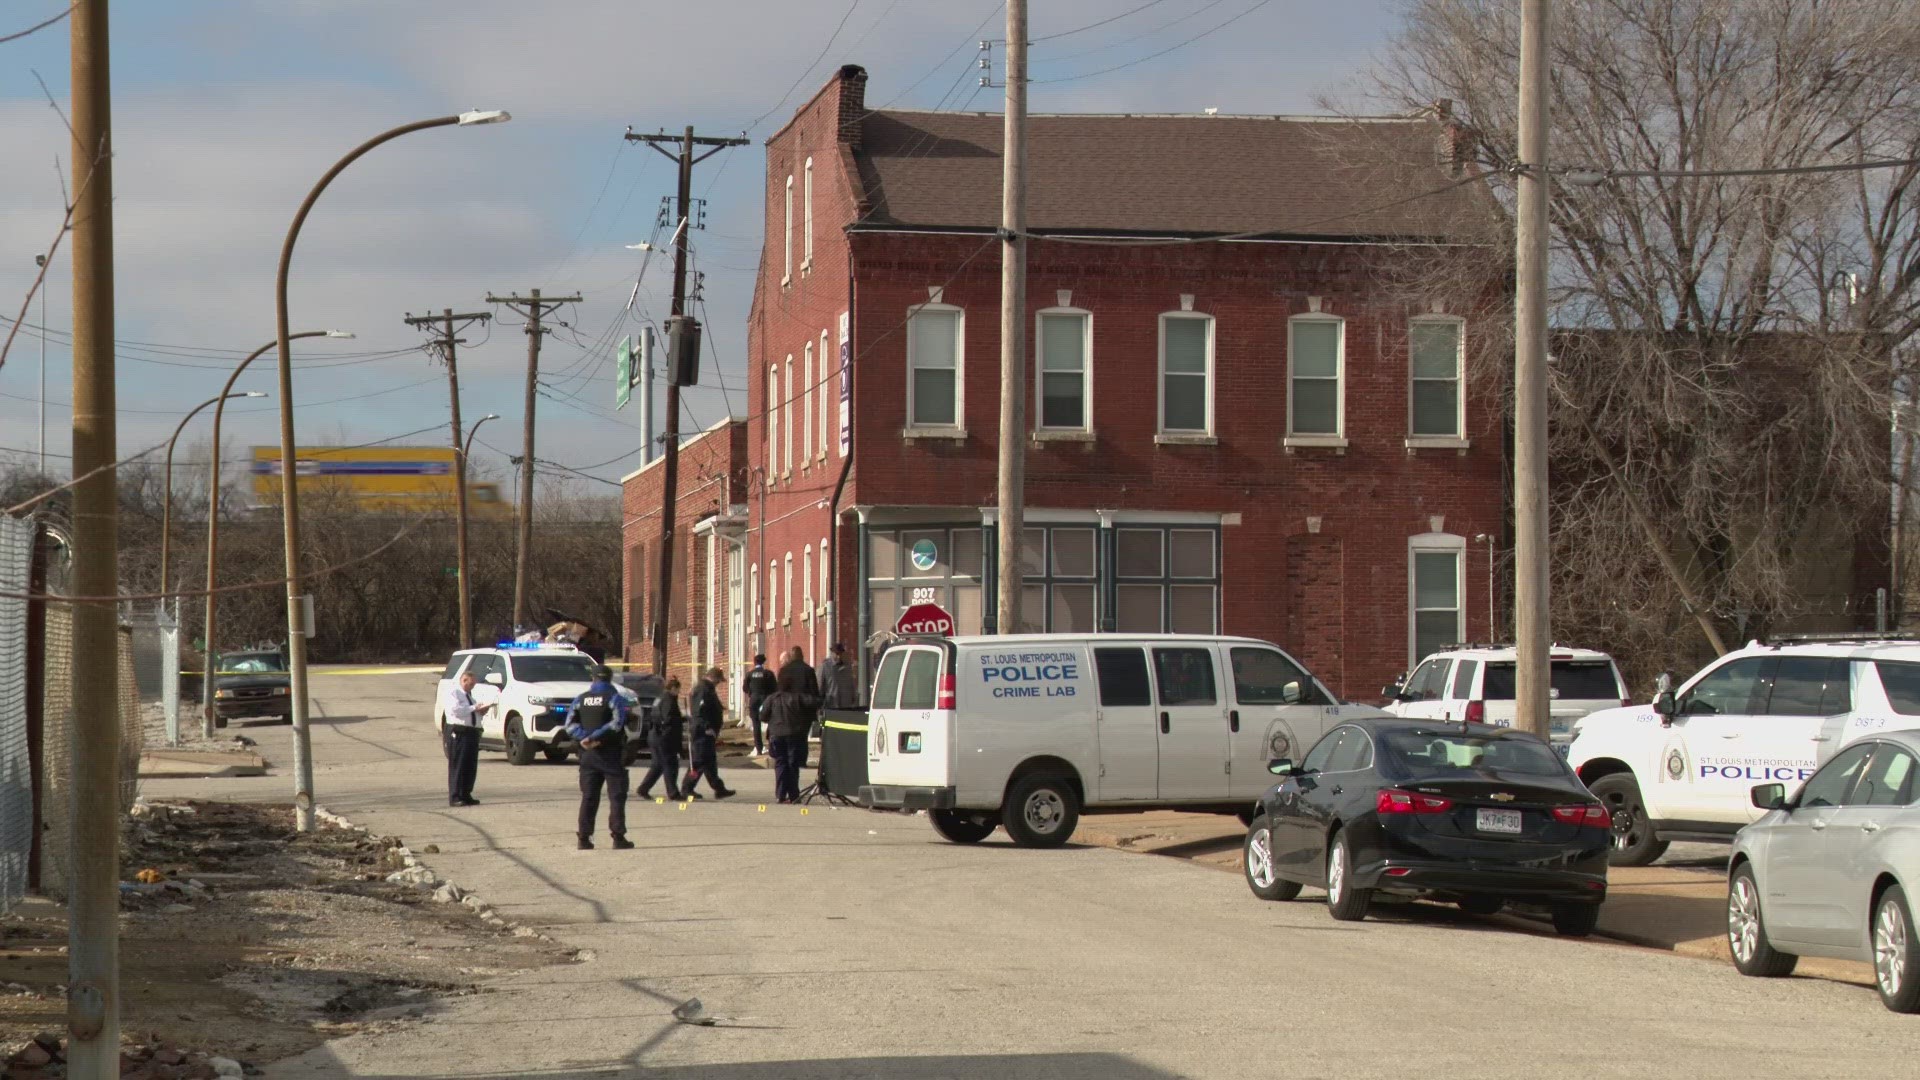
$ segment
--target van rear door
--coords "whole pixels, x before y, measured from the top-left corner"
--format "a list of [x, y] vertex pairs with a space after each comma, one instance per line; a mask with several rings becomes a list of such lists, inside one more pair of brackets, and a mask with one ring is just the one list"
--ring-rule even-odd
[[950, 700], [946, 709], [938, 708], [946, 650], [934, 645], [910, 645], [893, 647], [883, 656], [875, 682], [874, 697], [869, 716], [868, 750], [869, 784], [913, 788], [940, 788], [952, 786], [949, 770], [953, 713]]

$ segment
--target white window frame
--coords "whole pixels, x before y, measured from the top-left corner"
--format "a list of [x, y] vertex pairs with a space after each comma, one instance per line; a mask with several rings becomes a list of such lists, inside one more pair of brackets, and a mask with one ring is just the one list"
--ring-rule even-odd
[[783, 419], [782, 462], [782, 478], [791, 477], [793, 465], [793, 429], [794, 367], [792, 354], [787, 354], [784, 374], [784, 393], [782, 405], [785, 415]]
[[781, 282], [783, 287], [790, 285], [793, 271], [793, 224], [794, 178], [790, 173], [785, 180], [784, 220], [783, 227], [784, 246], [783, 275]]
[[761, 609], [760, 584], [760, 568], [756, 562], [750, 569], [749, 577], [750, 607], [751, 614], [749, 622], [750, 626], [759, 624]]
[[[1289, 446], [1307, 446], [1324, 445], [1344, 448], [1347, 444], [1344, 416], [1345, 410], [1345, 319], [1341, 316], [1323, 313], [1307, 313], [1289, 317], [1287, 325], [1286, 353], [1287, 357], [1287, 377], [1285, 392], [1287, 403], [1285, 444]], [[1294, 326], [1313, 323], [1332, 324], [1338, 328], [1335, 357], [1336, 411], [1334, 433], [1300, 433], [1295, 430]]]
[[[964, 349], [966, 320], [964, 309], [954, 305], [931, 302], [910, 307], [908, 313], [909, 322], [907, 340], [906, 430], [920, 432], [965, 432], [965, 368]], [[949, 312], [955, 315], [954, 367], [955, 401], [953, 422], [949, 424], [921, 424], [913, 414], [915, 398], [915, 374], [917, 370], [913, 354], [916, 336], [910, 321], [923, 312]]]
[[793, 604], [793, 553], [789, 551], [784, 554], [782, 605], [782, 626], [791, 625]]
[[[1035, 313], [1033, 333], [1034, 351], [1033, 428], [1036, 436], [1044, 438], [1048, 434], [1092, 433], [1093, 427], [1093, 318], [1091, 312], [1082, 308], [1059, 306], [1039, 310]], [[1045, 375], [1044, 354], [1044, 336], [1040, 330], [1047, 316], [1076, 316], [1083, 320], [1083, 367], [1081, 373], [1083, 404], [1081, 425], [1051, 426], [1043, 424]]]
[[[1216, 371], [1216, 324], [1214, 315], [1202, 312], [1174, 311], [1161, 313], [1158, 318], [1156, 380], [1157, 415], [1156, 428], [1159, 439], [1163, 441], [1179, 441], [1185, 439], [1211, 440], [1215, 435], [1216, 410], [1215, 403]], [[1206, 326], [1206, 422], [1204, 430], [1184, 429], [1169, 429], [1166, 424], [1166, 331], [1169, 320], [1203, 320]], [[1189, 377], [1191, 373], [1178, 373]]]
[[777, 607], [778, 583], [778, 559], [769, 558], [767, 564], [766, 613], [765, 629], [770, 630], [775, 627], [778, 613]]
[[815, 371], [813, 342], [809, 341], [804, 345], [803, 390], [803, 416], [804, 430], [801, 446], [801, 469], [808, 470], [814, 457], [813, 448], [815, 442], [814, 421]]
[[[1408, 381], [1407, 444], [1410, 448], [1421, 446], [1460, 447], [1468, 446], [1466, 430], [1465, 341], [1465, 319], [1459, 316], [1441, 315], [1422, 315], [1409, 320], [1407, 357]], [[1417, 433], [1413, 431], [1415, 383], [1422, 381], [1442, 381], [1416, 378], [1413, 373], [1413, 336], [1415, 327], [1436, 324], [1453, 325], [1456, 332], [1456, 359], [1454, 380], [1456, 387], [1455, 432], [1450, 435]]]
[[772, 483], [778, 478], [778, 452], [780, 432], [780, 416], [781, 404], [778, 397], [780, 365], [776, 363], [768, 367], [766, 424], [767, 450], [767, 482]]
[[1445, 533], [1427, 533], [1411, 537], [1408, 542], [1407, 566], [1408, 570], [1407, 589], [1407, 644], [1408, 670], [1416, 664], [1418, 603], [1417, 556], [1421, 554], [1451, 554], [1456, 560], [1455, 588], [1456, 600], [1454, 610], [1457, 616], [1458, 640], [1465, 640], [1468, 614], [1465, 601], [1468, 590], [1466, 586], [1466, 537]]
[[803, 272], [810, 271], [813, 264], [813, 159], [809, 156], [805, 161], [803, 173], [803, 235], [801, 268]]
[[818, 596], [819, 614], [824, 617], [827, 613], [828, 600], [831, 594], [829, 585], [830, 575], [830, 566], [828, 537], [822, 535], [818, 549], [819, 565], [819, 591]]
[[804, 581], [802, 618], [811, 626], [815, 615], [814, 588], [814, 569], [812, 544], [807, 544], [803, 550], [802, 556], [803, 580]]
[[833, 384], [833, 369], [837, 359], [829, 363], [829, 332], [823, 328], [820, 335], [819, 344], [820, 367], [819, 372], [819, 437], [817, 455], [822, 462], [826, 459], [829, 442], [831, 388]]

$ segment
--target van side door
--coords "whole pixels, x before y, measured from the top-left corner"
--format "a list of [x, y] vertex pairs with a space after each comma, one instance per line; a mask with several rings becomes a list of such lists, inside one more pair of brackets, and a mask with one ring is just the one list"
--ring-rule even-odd
[[1158, 798], [1162, 801], [1226, 801], [1229, 797], [1227, 768], [1230, 758], [1229, 731], [1213, 647], [1204, 644], [1156, 646], [1151, 648], [1156, 694], [1158, 733]]
[[1256, 799], [1275, 782], [1265, 767], [1275, 757], [1298, 761], [1336, 721], [1328, 717], [1329, 696], [1301, 666], [1283, 652], [1270, 646], [1235, 644], [1227, 647], [1232, 697], [1229, 705], [1228, 722], [1232, 759], [1228, 793], [1236, 799]]
[[1158, 721], [1145, 649], [1139, 646], [1102, 646], [1093, 649], [1098, 686], [1097, 729], [1100, 766], [1096, 785], [1100, 802], [1156, 799], [1158, 795], [1159, 753]]

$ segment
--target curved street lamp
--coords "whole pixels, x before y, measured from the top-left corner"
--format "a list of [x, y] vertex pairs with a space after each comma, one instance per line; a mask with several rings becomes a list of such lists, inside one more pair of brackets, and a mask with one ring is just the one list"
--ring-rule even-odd
[[[209, 471], [209, 499], [205, 612], [203, 624], [205, 671], [203, 678], [203, 738], [214, 738], [215, 726], [213, 675], [216, 664], [215, 634], [217, 594], [213, 591], [217, 581], [219, 541], [219, 502], [221, 487], [221, 434], [225, 400], [233, 395], [232, 389], [239, 376], [258, 358], [277, 345], [277, 341], [270, 341], [242, 360], [228, 377], [213, 414]], [[300, 332], [290, 336], [288, 341], [316, 337], [352, 340], [354, 333], [338, 330]]]
[[[169, 587], [169, 568], [171, 525], [171, 477], [174, 452], [177, 440], [190, 420], [208, 406], [223, 402], [230, 397], [261, 398], [268, 396], [263, 392], [253, 391], [234, 393], [224, 392], [197, 405], [184, 416], [168, 441], [163, 476], [163, 516], [159, 574], [160, 592], [164, 594]], [[216, 443], [213, 456], [217, 458], [218, 452]]]
[[[458, 648], [470, 648], [473, 644], [470, 607], [468, 548], [468, 524], [467, 505], [464, 496], [459, 502], [456, 537], [460, 636]], [[471, 426], [459, 451], [459, 471], [456, 480], [463, 494], [467, 479], [471, 447], [479, 427], [487, 421], [500, 418], [498, 414], [489, 413], [479, 419]]]
[[508, 121], [511, 115], [501, 110], [477, 110], [402, 125], [372, 138], [347, 153], [322, 176], [300, 205], [285, 237], [279, 259], [275, 287], [280, 406], [282, 503], [288, 628], [288, 651], [294, 743], [296, 829], [304, 833], [314, 830], [315, 814], [308, 708], [308, 682], [304, 593], [300, 564], [300, 546], [288, 308], [287, 283], [292, 255], [302, 226], [321, 194], [338, 174], [362, 156], [386, 142], [417, 131], [446, 126], [474, 126]]

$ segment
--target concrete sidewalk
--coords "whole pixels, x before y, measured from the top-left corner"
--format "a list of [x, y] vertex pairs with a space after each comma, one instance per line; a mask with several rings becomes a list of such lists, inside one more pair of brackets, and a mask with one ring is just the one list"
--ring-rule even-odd
[[241, 751], [211, 751], [157, 748], [145, 750], [141, 755], [138, 775], [142, 779], [170, 779], [265, 776], [267, 772], [267, 763], [259, 754]]
[[[1725, 932], [1726, 885], [1723, 866], [1708, 860], [1687, 860], [1685, 864], [1611, 868], [1608, 895], [1596, 933], [1614, 940], [1698, 958], [1731, 963]], [[1179, 858], [1236, 874], [1241, 872], [1241, 846], [1246, 830], [1235, 817], [1160, 810], [1129, 814], [1096, 815], [1083, 818], [1075, 834], [1075, 841], [1129, 851]], [[1872, 968], [1864, 963], [1805, 958], [1795, 970], [1799, 974], [1872, 987]]]

